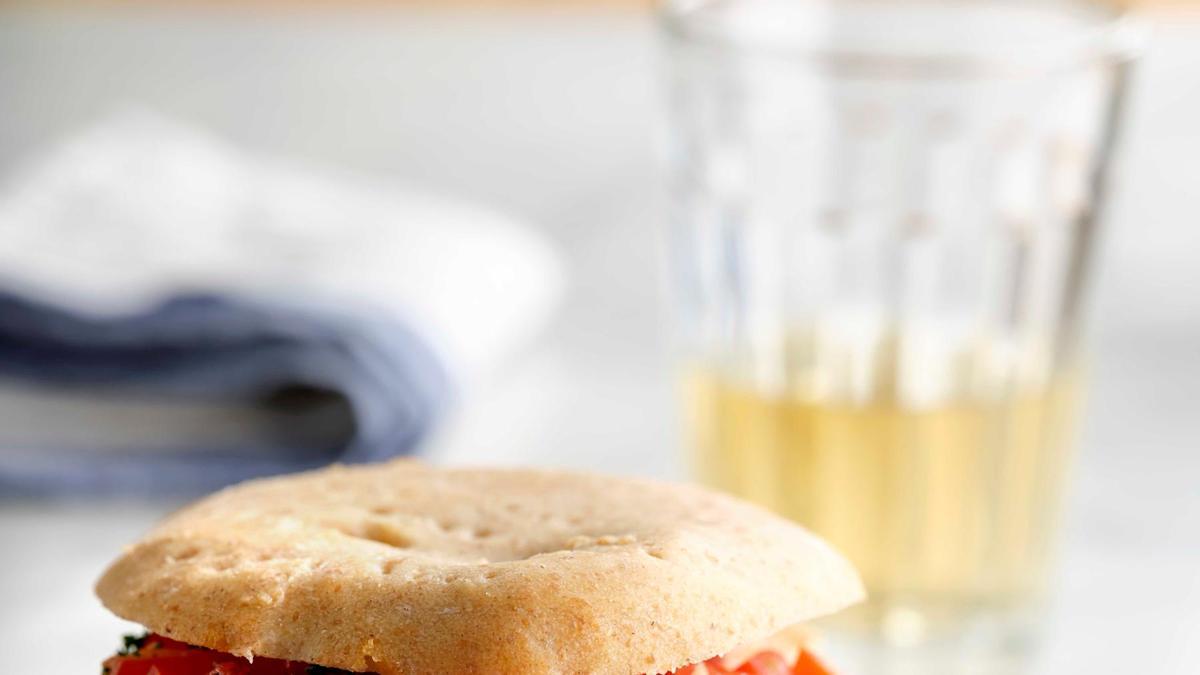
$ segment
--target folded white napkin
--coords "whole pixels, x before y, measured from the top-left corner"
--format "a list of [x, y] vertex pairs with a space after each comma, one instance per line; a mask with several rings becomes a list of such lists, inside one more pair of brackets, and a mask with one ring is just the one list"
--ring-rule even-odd
[[110, 116], [14, 172], [0, 192], [0, 282], [87, 311], [126, 311], [146, 306], [180, 291], [231, 292], [259, 297], [321, 299], [403, 316], [417, 332], [427, 336], [458, 378], [469, 381], [489, 373], [540, 331], [562, 296], [565, 277], [560, 257], [545, 238], [522, 222], [479, 206], [397, 186], [364, 176], [254, 155], [200, 130], [147, 111], [132, 110]]
[[17, 171], [0, 196], [0, 438], [0, 489], [51, 492], [69, 490], [183, 491], [205, 489], [243, 477], [315, 465], [335, 459], [366, 460], [411, 451], [436, 420], [454, 390], [486, 376], [540, 331], [558, 301], [564, 285], [563, 266], [551, 246], [526, 225], [480, 208], [347, 175], [250, 155], [199, 131], [140, 111], [109, 118]]

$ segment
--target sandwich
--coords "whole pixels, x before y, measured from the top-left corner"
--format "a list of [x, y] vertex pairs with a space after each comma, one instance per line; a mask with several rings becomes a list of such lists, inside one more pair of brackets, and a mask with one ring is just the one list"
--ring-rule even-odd
[[111, 612], [146, 627], [146, 635], [127, 638], [125, 647], [102, 664], [105, 675], [245, 675], [371, 673], [380, 675], [592, 673], [616, 675], [749, 673], [819, 675], [828, 671], [811, 651], [802, 622], [845, 608], [863, 597], [862, 585], [852, 566], [828, 545], [797, 525], [744, 502], [689, 485], [551, 471], [434, 468], [409, 460], [376, 465], [341, 467], [245, 483], [219, 492], [179, 511], [123, 552], [98, 581], [97, 594]]

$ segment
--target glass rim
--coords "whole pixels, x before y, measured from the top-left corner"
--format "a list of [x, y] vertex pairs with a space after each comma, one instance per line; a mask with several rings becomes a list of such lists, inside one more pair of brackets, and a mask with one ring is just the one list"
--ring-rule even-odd
[[[956, 53], [937, 52], [900, 54], [832, 46], [815, 41], [811, 44], [778, 44], [730, 35], [730, 28], [696, 19], [699, 12], [723, 0], [667, 0], [658, 4], [656, 18], [661, 32], [681, 46], [704, 47], [781, 58], [801, 58], [815, 65], [852, 76], [875, 77], [979, 78], [1026, 77], [1095, 66], [1120, 66], [1139, 57], [1145, 40], [1147, 27], [1144, 22], [1125, 9], [1109, 4], [1064, 1], [1050, 8], [1060, 12], [1070, 8], [1091, 13], [1090, 20], [1071, 36], [1023, 44], [1024, 49], [1011, 49], [1012, 44], [992, 47], [987, 50]], [[932, 0], [914, 0], [910, 4], [933, 6], [939, 3]], [[871, 4], [869, 0], [843, 2], [846, 6]], [[959, 2], [943, 2], [947, 6], [964, 4]]]

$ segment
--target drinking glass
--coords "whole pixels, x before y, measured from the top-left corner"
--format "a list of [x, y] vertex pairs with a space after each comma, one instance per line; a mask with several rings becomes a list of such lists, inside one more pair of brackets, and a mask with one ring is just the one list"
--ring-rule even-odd
[[871, 598], [840, 620], [841, 629], [885, 647], [978, 644], [998, 654], [1025, 650], [1051, 556], [1085, 367], [1080, 337], [1108, 172], [1129, 69], [1132, 34], [1126, 19], [1100, 5], [1066, 2], [703, 0], [668, 4], [660, 14], [669, 68], [670, 250], [683, 352], [683, 385], [691, 459], [698, 479], [766, 505], [818, 532], [858, 565]]

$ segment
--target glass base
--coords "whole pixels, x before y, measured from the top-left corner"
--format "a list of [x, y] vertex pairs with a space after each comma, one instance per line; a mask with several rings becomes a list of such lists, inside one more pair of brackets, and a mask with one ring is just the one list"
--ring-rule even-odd
[[958, 615], [951, 621], [926, 607], [920, 609], [893, 604], [884, 607], [874, 606], [859, 607], [845, 616], [820, 624], [821, 653], [827, 653], [839, 672], [878, 675], [1025, 675], [1031, 672], [1039, 644], [1040, 627], [1036, 611], [1026, 608], [1018, 610], [999, 610], [994, 608]]

